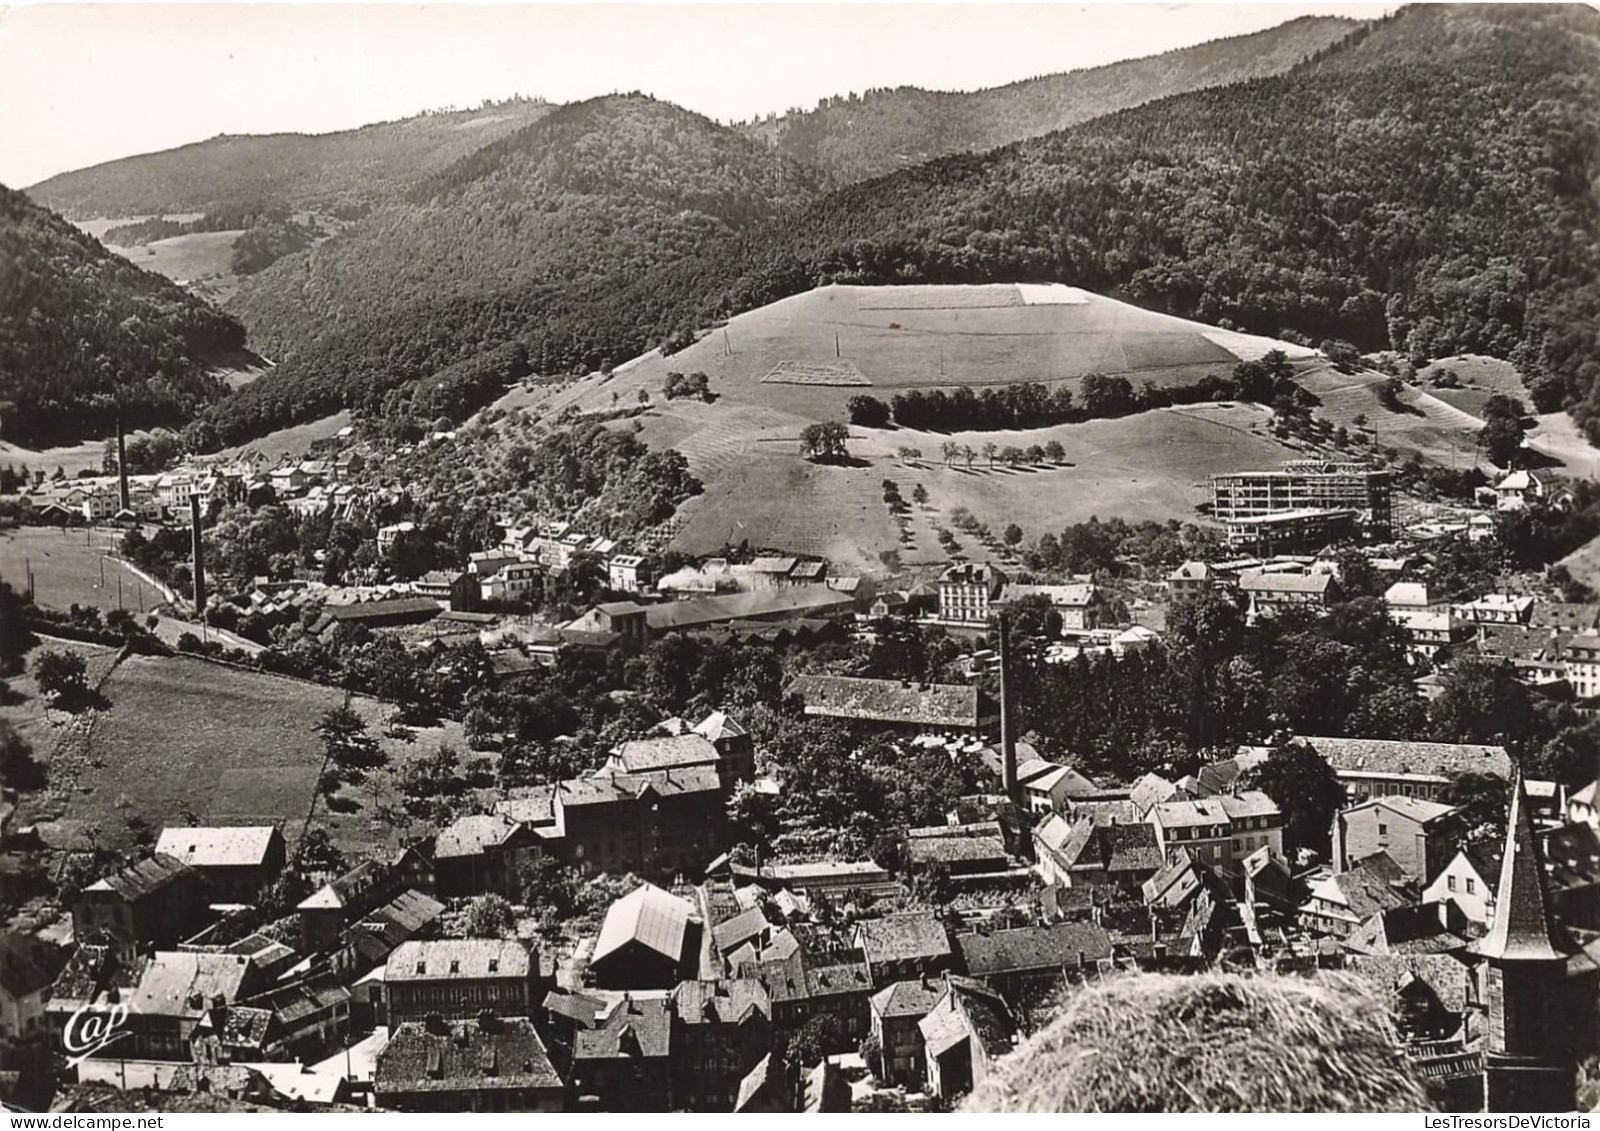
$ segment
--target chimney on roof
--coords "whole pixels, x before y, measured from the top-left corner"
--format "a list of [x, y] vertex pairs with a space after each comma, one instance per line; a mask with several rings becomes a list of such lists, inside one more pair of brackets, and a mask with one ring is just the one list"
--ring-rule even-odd
[[1015, 741], [1015, 724], [1011, 708], [1011, 656], [1009, 620], [1003, 612], [999, 618], [1000, 703], [1001, 725], [1001, 747], [1002, 777], [1004, 792], [1014, 803], [1020, 801]]

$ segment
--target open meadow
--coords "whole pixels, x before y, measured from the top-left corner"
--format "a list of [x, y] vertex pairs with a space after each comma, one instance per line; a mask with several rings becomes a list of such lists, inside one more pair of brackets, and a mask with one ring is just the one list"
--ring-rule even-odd
[[28, 818], [43, 825], [47, 843], [62, 847], [91, 842], [124, 849], [134, 842], [130, 818], [140, 818], [154, 829], [183, 820], [220, 824], [274, 823], [280, 821], [291, 846], [298, 841], [315, 800], [314, 823], [327, 827], [340, 848], [352, 853], [392, 848], [407, 834], [407, 825], [388, 814], [398, 798], [393, 771], [409, 760], [435, 752], [442, 740], [465, 750], [459, 724], [417, 730], [409, 743], [385, 735], [392, 708], [375, 700], [353, 696], [351, 704], [381, 741], [393, 765], [371, 773], [353, 792], [355, 812], [330, 814], [317, 789], [324, 751], [314, 727], [322, 713], [345, 702], [345, 692], [280, 676], [244, 670], [189, 656], [161, 657], [131, 656], [118, 665], [102, 688], [105, 705], [62, 729], [48, 758], [49, 788], [27, 799]]
[[55, 527], [18, 527], [0, 532], [0, 578], [22, 593], [31, 569], [37, 604], [64, 610], [75, 604], [110, 610], [121, 606], [137, 614], [161, 608], [167, 603], [159, 589], [142, 579], [111, 555], [118, 534], [108, 530], [82, 528], [65, 530]]

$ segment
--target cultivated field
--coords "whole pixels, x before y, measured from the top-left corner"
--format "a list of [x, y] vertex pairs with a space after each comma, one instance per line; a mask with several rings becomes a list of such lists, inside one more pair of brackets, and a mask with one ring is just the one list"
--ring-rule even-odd
[[[129, 817], [141, 817], [157, 829], [190, 816], [203, 823], [234, 824], [283, 822], [286, 838], [295, 843], [316, 797], [316, 822], [328, 827], [341, 847], [353, 852], [395, 846], [405, 831], [378, 811], [395, 800], [392, 771], [375, 771], [360, 788], [358, 811], [331, 816], [316, 791], [323, 750], [313, 727], [322, 713], [344, 702], [345, 692], [276, 676], [236, 669], [187, 656], [164, 658], [134, 656], [120, 663], [102, 689], [108, 705], [65, 730], [49, 759], [50, 789], [29, 800], [30, 818], [47, 824], [47, 842], [59, 845], [79, 843], [94, 835], [101, 845], [130, 846]], [[409, 744], [386, 738], [383, 744], [396, 764], [435, 751], [442, 739], [464, 749], [458, 724], [419, 732]], [[382, 733], [392, 709], [359, 696], [351, 701], [376, 735]]]
[[113, 558], [105, 556], [111, 551], [117, 535], [101, 530], [67, 530], [45, 527], [21, 527], [0, 532], [0, 577], [19, 592], [25, 591], [27, 572], [32, 571], [37, 603], [65, 610], [74, 603], [109, 610], [122, 606], [136, 613], [161, 608], [166, 602], [160, 591]]

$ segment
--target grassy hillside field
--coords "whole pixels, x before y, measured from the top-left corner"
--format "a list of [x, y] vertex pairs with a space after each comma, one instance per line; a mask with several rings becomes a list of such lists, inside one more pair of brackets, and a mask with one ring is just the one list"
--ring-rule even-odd
[[[284, 820], [284, 836], [295, 843], [316, 796], [323, 749], [313, 726], [322, 713], [345, 702], [344, 691], [186, 657], [134, 657], [122, 661], [101, 688], [108, 705], [62, 729], [48, 760], [49, 789], [26, 799], [29, 819], [47, 824], [46, 841], [57, 846], [80, 843], [93, 834], [102, 846], [131, 847], [130, 817], [142, 817], [155, 829], [190, 815], [202, 823], [238, 824]], [[327, 827], [347, 853], [396, 846], [406, 830], [386, 809], [397, 801], [393, 767], [436, 750], [442, 740], [465, 749], [458, 723], [419, 731], [411, 743], [383, 738], [393, 766], [373, 773], [361, 788], [357, 812], [334, 815], [319, 798], [314, 821]], [[382, 734], [391, 709], [376, 701], [355, 696], [351, 703], [375, 734]]]
[[121, 606], [136, 613], [158, 609], [167, 603], [158, 588], [141, 579], [115, 558], [109, 556], [115, 536], [97, 531], [68, 531], [47, 527], [22, 527], [0, 532], [0, 577], [20, 593], [25, 588], [27, 572], [32, 569], [36, 601], [41, 605], [64, 610], [75, 604], [108, 610], [118, 608], [120, 583]]

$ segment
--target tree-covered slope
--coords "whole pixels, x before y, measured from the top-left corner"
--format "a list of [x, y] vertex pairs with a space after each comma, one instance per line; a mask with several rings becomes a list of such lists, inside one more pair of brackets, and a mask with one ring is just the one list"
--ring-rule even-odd
[[139, 269], [19, 192], [0, 186], [0, 436], [29, 447], [104, 435], [113, 429], [118, 408], [129, 427], [182, 426], [201, 406], [224, 395], [226, 388], [207, 368], [244, 346], [244, 330], [236, 321], [162, 277]]
[[273, 373], [243, 390], [209, 417], [222, 438], [232, 438], [349, 406], [373, 410], [418, 392], [417, 381], [454, 366], [461, 379], [488, 388], [496, 377], [473, 359], [503, 357], [496, 348], [519, 341], [536, 370], [556, 372], [645, 349], [681, 320], [678, 303], [698, 301], [696, 290], [654, 288], [654, 273], [668, 263], [697, 260], [707, 249], [815, 195], [812, 178], [765, 148], [696, 114], [641, 96], [627, 94], [568, 106], [454, 164], [309, 253], [289, 257], [249, 281], [232, 304], [258, 345], [281, 363]]
[[746, 242], [743, 262], [718, 297], [736, 305], [758, 304], [818, 282], [1061, 280], [1204, 321], [1263, 333], [1347, 339], [1367, 348], [1395, 346], [1420, 358], [1472, 351], [1515, 359], [1543, 409], [1567, 405], [1596, 437], [1600, 400], [1600, 267], [1596, 191], [1600, 178], [1600, 13], [1582, 6], [1422, 6], [1406, 8], [1323, 57], [1280, 76], [1170, 98], [984, 155], [952, 157], [832, 193], [802, 216]]
[[743, 131], [772, 145], [789, 158], [819, 170], [831, 185], [844, 185], [952, 154], [980, 152], [1082, 123], [1099, 116], [1177, 94], [1281, 73], [1350, 35], [1360, 25], [1337, 17], [1304, 17], [1264, 31], [1105, 66], [1042, 77], [970, 93], [932, 91], [910, 86], [830, 98], [811, 111], [796, 111], [743, 126]]
[[487, 144], [527, 126], [553, 109], [544, 102], [522, 100], [484, 106], [476, 110], [432, 113], [330, 134], [224, 135], [171, 150], [114, 161], [52, 177], [26, 190], [35, 200], [74, 219], [127, 217], [208, 211], [240, 205], [262, 205], [344, 211], [359, 210], [387, 196], [394, 195]]

